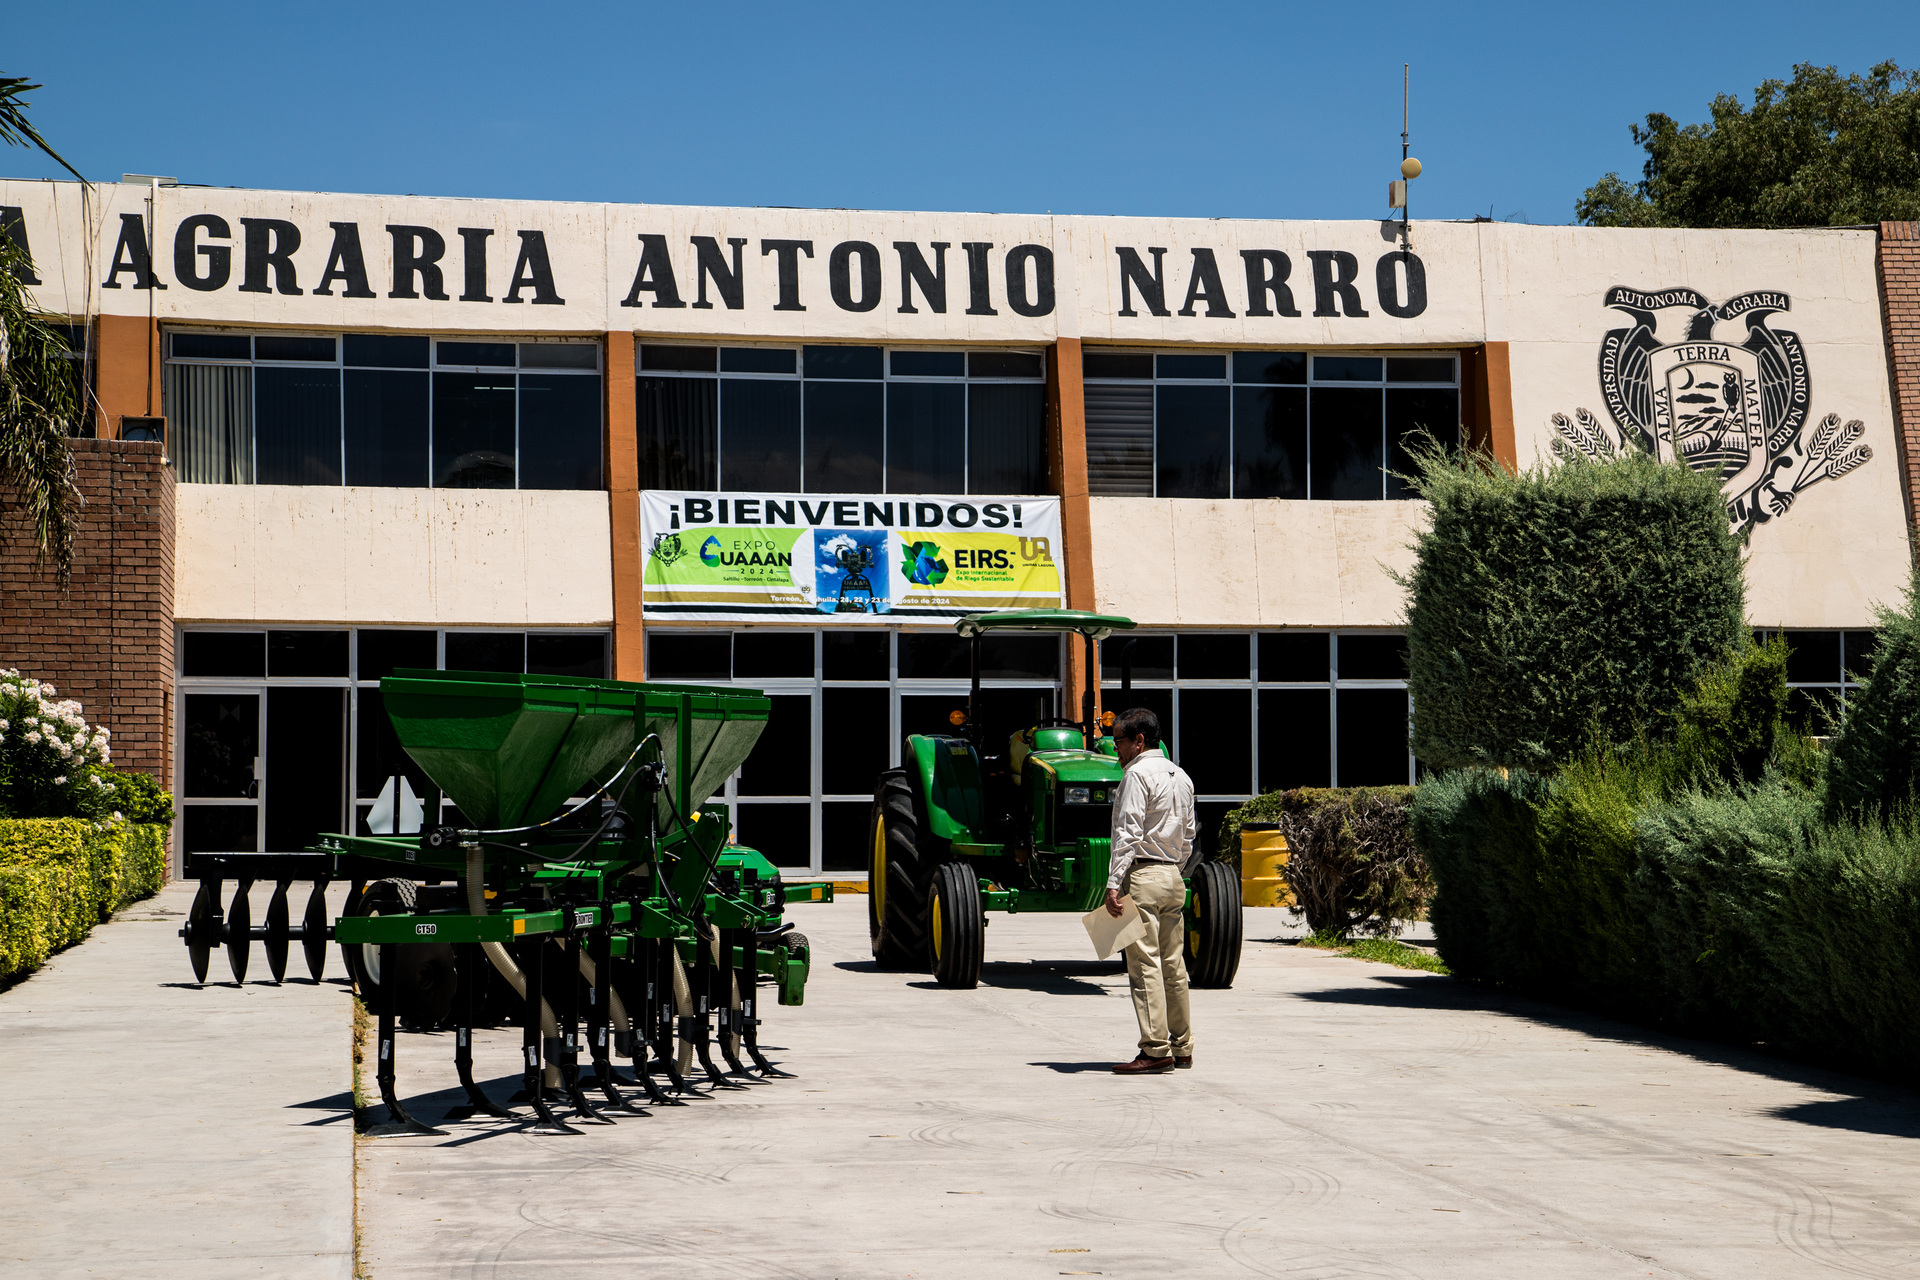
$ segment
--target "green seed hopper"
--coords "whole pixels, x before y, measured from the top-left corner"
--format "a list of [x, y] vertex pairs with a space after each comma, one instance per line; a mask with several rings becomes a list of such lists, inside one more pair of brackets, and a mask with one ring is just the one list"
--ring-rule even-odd
[[[611, 1109], [638, 1110], [619, 1090], [634, 1085], [661, 1105], [781, 1074], [758, 1048], [756, 987], [770, 979], [782, 1004], [800, 1004], [810, 961], [806, 939], [780, 920], [788, 901], [831, 899], [829, 885], [784, 885], [772, 861], [733, 842], [725, 806], [702, 807], [751, 752], [767, 723], [771, 700], [757, 691], [514, 674], [402, 669], [381, 682], [384, 705], [400, 745], [452, 805], [415, 834], [323, 836], [308, 855], [328, 865], [289, 873], [286, 859], [249, 866], [243, 853], [200, 858], [202, 886], [184, 935], [203, 981], [208, 951], [224, 941], [242, 979], [248, 937], [265, 936], [278, 981], [289, 935], [283, 892], [289, 879], [334, 879], [355, 880], [348, 910], [330, 929], [380, 1027], [379, 1083], [396, 1128], [423, 1132], [392, 1092], [396, 1023], [454, 1028], [457, 1070], [472, 1114], [507, 1116], [472, 1080], [472, 1033], [492, 970], [512, 991], [523, 1034], [525, 1093], [538, 1125], [569, 1132], [548, 1101], [566, 1101], [581, 1120], [608, 1121], [584, 1090], [597, 1089]], [[281, 880], [265, 931], [251, 929], [244, 903], [252, 878]], [[224, 927], [217, 906], [222, 873], [242, 881]], [[582, 1004], [594, 1077], [583, 1081], [578, 1060]], [[311, 901], [301, 936], [316, 976], [315, 912]], [[615, 1075], [614, 1055], [632, 1059], [633, 1080]]]

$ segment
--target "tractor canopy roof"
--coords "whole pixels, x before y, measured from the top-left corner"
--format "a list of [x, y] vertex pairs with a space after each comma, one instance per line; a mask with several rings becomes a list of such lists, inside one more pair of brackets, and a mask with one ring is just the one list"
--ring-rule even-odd
[[1080, 633], [1098, 641], [1116, 631], [1132, 630], [1135, 625], [1131, 619], [1116, 615], [1103, 615], [1082, 611], [1058, 609], [1028, 609], [966, 615], [955, 623], [956, 631], [962, 637], [972, 638], [988, 631], [1063, 631]]

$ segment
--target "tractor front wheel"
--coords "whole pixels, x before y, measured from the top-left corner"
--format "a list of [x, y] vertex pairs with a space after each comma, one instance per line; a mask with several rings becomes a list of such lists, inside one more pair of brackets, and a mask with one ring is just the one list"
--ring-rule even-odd
[[868, 895], [870, 938], [873, 957], [883, 970], [924, 970], [928, 951], [926, 924], [926, 884], [923, 865], [925, 851], [910, 782], [904, 770], [882, 773], [871, 813], [868, 849], [870, 856]]
[[1230, 989], [1242, 954], [1243, 922], [1239, 886], [1229, 866], [1218, 862], [1205, 862], [1198, 867], [1191, 878], [1192, 902], [1187, 914], [1185, 959], [1192, 988]]
[[985, 919], [977, 875], [970, 865], [957, 861], [942, 864], [935, 869], [928, 906], [930, 950], [934, 977], [942, 987], [970, 989], [977, 987], [983, 959]]

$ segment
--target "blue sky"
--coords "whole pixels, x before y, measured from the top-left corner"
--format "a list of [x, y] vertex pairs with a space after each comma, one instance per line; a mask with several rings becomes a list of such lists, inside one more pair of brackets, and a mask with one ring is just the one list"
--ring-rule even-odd
[[[1637, 178], [1642, 157], [1626, 128], [1652, 110], [1699, 121], [1716, 91], [1740, 93], [1804, 60], [1858, 72], [1885, 58], [1920, 66], [1920, 4], [1170, 4], [439, 4], [260, 4], [29, 5], [9, 14], [5, 73], [39, 80], [32, 120], [90, 178], [145, 171], [210, 185], [442, 195], [705, 204], [1304, 218], [1379, 218], [1399, 157], [1401, 63], [1413, 62], [1413, 144], [1427, 171], [1412, 187], [1417, 215], [1569, 223], [1578, 193], [1609, 168]], [[18, 150], [0, 156], [5, 176], [57, 177], [51, 161]]]

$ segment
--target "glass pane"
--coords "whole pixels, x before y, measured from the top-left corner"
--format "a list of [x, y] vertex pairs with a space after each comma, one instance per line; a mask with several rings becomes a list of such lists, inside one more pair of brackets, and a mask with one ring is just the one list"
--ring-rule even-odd
[[527, 638], [527, 672], [537, 674], [601, 679], [608, 677], [607, 635], [597, 632], [530, 634]]
[[779, 868], [806, 869], [811, 866], [811, 806], [805, 803], [795, 804], [742, 804], [736, 807], [735, 825], [739, 843], [762, 853]]
[[1879, 640], [1879, 632], [1872, 630], [1843, 632], [1845, 665], [1848, 680], [1863, 682], [1870, 675]]
[[344, 362], [349, 366], [364, 366], [403, 369], [426, 369], [429, 364], [429, 338], [422, 336], [363, 334], [346, 334], [344, 340]]
[[871, 808], [870, 802], [831, 802], [822, 804], [822, 871], [827, 872], [868, 872], [870, 864], [870, 851], [867, 846]]
[[250, 798], [257, 796], [255, 767], [259, 749], [260, 694], [188, 694], [183, 697], [184, 713], [182, 717], [185, 795], [189, 797]]
[[900, 699], [901, 729], [903, 738], [914, 735], [935, 735], [956, 736], [963, 732], [950, 722], [954, 712], [964, 713], [968, 697], [966, 689], [957, 689], [950, 692], [923, 695], [903, 694]]
[[968, 387], [968, 493], [1023, 495], [1047, 493], [1047, 451], [1044, 386], [1036, 385], [977, 384]]
[[1182, 633], [1178, 638], [1177, 648], [1178, 676], [1180, 680], [1247, 680], [1250, 673], [1250, 638], [1243, 634]]
[[1058, 680], [1060, 672], [1060, 639], [1056, 636], [989, 635], [983, 638], [981, 660], [983, 679], [1029, 679]]
[[1259, 679], [1263, 682], [1325, 682], [1329, 676], [1329, 637], [1326, 633], [1304, 632], [1282, 632], [1260, 634], [1258, 651]]
[[[965, 492], [967, 387], [959, 383], [891, 383], [887, 389], [887, 491], [892, 493], [957, 494]], [[896, 372], [902, 353], [894, 353]]]
[[205, 677], [260, 677], [265, 675], [265, 632], [214, 632], [188, 631], [183, 634], [182, 674], [186, 676]]
[[1104, 711], [1113, 711], [1117, 718], [1127, 710], [1141, 708], [1152, 711], [1157, 717], [1161, 728], [1161, 745], [1172, 758], [1175, 754], [1171, 747], [1174, 722], [1173, 715], [1173, 703], [1174, 691], [1170, 688], [1140, 688], [1124, 693], [1113, 682], [1106, 682], [1101, 705]]
[[1383, 498], [1382, 453], [1382, 393], [1379, 389], [1315, 388], [1311, 391], [1310, 495], [1314, 500]]
[[1436, 388], [1416, 390], [1390, 389], [1385, 392], [1386, 431], [1390, 449], [1386, 485], [1387, 497], [1397, 499], [1413, 498], [1415, 494], [1400, 476], [1415, 474], [1415, 467], [1408, 448], [1429, 436], [1444, 449], [1457, 448], [1459, 441], [1459, 403], [1457, 390]]
[[646, 679], [652, 681], [687, 681], [726, 680], [731, 677], [732, 637], [724, 632], [652, 634], [646, 637], [647, 650]]
[[1218, 354], [1187, 354], [1183, 355], [1161, 355], [1156, 358], [1156, 375], [1163, 379], [1226, 379], [1226, 356]]
[[715, 347], [673, 346], [641, 344], [638, 350], [639, 369], [646, 372], [661, 371], [684, 372], [714, 372], [716, 368]]
[[1408, 751], [1408, 703], [1405, 691], [1397, 689], [1341, 689], [1338, 698], [1338, 786], [1406, 785], [1410, 779]]
[[706, 378], [639, 378], [635, 381], [640, 480], [642, 489], [711, 490], [717, 483], [718, 439], [718, 380]]
[[956, 679], [970, 679], [970, 642], [950, 633], [903, 633], [899, 637], [899, 674], [901, 679], [951, 678]]
[[1133, 681], [1173, 679], [1174, 639], [1170, 636], [1136, 636], [1116, 635], [1103, 640], [1101, 648], [1101, 670], [1103, 683], [1118, 684], [1129, 665]]
[[528, 449], [519, 466], [519, 485], [526, 489], [600, 490], [602, 486], [601, 378], [560, 374], [523, 374], [520, 378], [519, 431], [538, 446]]
[[1382, 380], [1382, 359], [1378, 357], [1350, 356], [1315, 356], [1312, 363], [1314, 381], [1341, 381], [1378, 382]]
[[722, 380], [721, 429], [721, 489], [732, 491], [794, 492], [801, 488], [800, 384], [796, 381], [767, 381], [727, 379]]
[[1259, 733], [1260, 771], [1259, 787], [1262, 792], [1306, 786], [1323, 787], [1331, 785], [1330, 691], [1324, 690], [1261, 690], [1259, 697], [1260, 726]]
[[1234, 497], [1243, 498], [1274, 498], [1303, 499], [1307, 498], [1307, 391], [1303, 388], [1235, 387], [1233, 394]]
[[966, 373], [966, 356], [962, 352], [895, 351], [890, 354], [890, 371], [893, 376], [934, 376], [961, 377]]
[[357, 694], [357, 759], [355, 793], [358, 799], [376, 799], [391, 778], [402, 775], [406, 778], [416, 798], [425, 801], [434, 784], [403, 749], [385, 711], [383, 695], [377, 690], [363, 689]]
[[[1004, 755], [1011, 734], [1030, 728], [1054, 713], [1054, 690], [998, 688], [983, 689], [979, 709], [982, 751], [992, 755]], [[966, 709], [968, 694], [964, 688], [948, 693], [925, 695], [901, 695], [902, 735], [929, 734], [956, 736], [962, 732], [950, 723], [950, 713]]]
[[429, 481], [429, 377], [426, 373], [348, 369], [345, 374], [346, 483], [350, 485], [426, 487]]
[[1307, 381], [1307, 356], [1301, 352], [1256, 351], [1252, 352], [1234, 352], [1233, 357], [1233, 375], [1235, 383], [1258, 383], [1300, 385]]
[[1194, 843], [1194, 847], [1202, 859], [1211, 861], [1217, 850], [1221, 824], [1226, 814], [1242, 802], [1237, 800], [1210, 802], [1196, 802], [1195, 811], [1197, 829]]
[[1153, 496], [1154, 388], [1149, 385], [1088, 384], [1085, 393], [1089, 491], [1096, 496]]
[[1842, 676], [1841, 632], [1833, 631], [1805, 631], [1795, 630], [1786, 632], [1789, 648], [1786, 677], [1790, 683], [1840, 683]]
[[255, 338], [255, 359], [265, 361], [296, 361], [333, 363], [336, 355], [336, 343], [333, 337], [287, 337], [260, 335]]
[[[182, 483], [253, 483], [253, 368], [246, 366], [169, 365], [165, 377], [165, 405], [172, 422], [177, 458], [177, 477]], [[186, 335], [177, 335], [176, 344]]]
[[888, 768], [890, 733], [890, 691], [884, 688], [837, 688], [823, 690], [823, 723], [831, 728], [827, 738], [832, 747], [822, 756], [822, 794], [873, 794], [879, 774]]
[[804, 431], [804, 491], [812, 493], [881, 492], [883, 488], [883, 453], [885, 445], [883, 388], [877, 385], [841, 384], [808, 385], [805, 396]]
[[445, 638], [446, 670], [521, 673], [525, 671], [525, 634], [520, 632], [486, 631], [482, 632], [448, 632]]
[[1788, 721], [1797, 732], [1805, 735], [1824, 736], [1831, 734], [1836, 724], [1840, 703], [1840, 690], [1832, 687], [1794, 687], [1789, 690]]
[[364, 681], [381, 679], [399, 669], [435, 669], [438, 664], [438, 637], [434, 631], [415, 630], [361, 629], [356, 633], [357, 653], [357, 678]]
[[1455, 381], [1454, 358], [1447, 356], [1434, 357], [1388, 357], [1386, 364], [1386, 374], [1388, 382], [1438, 382], [1451, 383]]
[[1001, 351], [997, 352], [973, 352], [968, 355], [968, 373], [975, 378], [1044, 378], [1044, 359], [1039, 353]]
[[815, 641], [812, 632], [755, 631], [735, 633], [733, 637], [733, 665], [735, 677], [742, 680], [781, 678], [811, 679], [815, 672]]
[[520, 343], [519, 348], [520, 365], [523, 369], [536, 368], [598, 370], [598, 346], [586, 344], [537, 343]]
[[1339, 636], [1337, 653], [1338, 677], [1341, 681], [1382, 679], [1403, 680], [1407, 678], [1407, 641], [1404, 634], [1362, 634], [1344, 633]]
[[184, 853], [258, 852], [258, 806], [250, 805], [191, 805], [183, 807]]
[[721, 353], [721, 369], [727, 372], [784, 374], [797, 373], [797, 351], [790, 348], [722, 348]]
[[516, 346], [511, 343], [461, 342], [441, 341], [437, 345], [437, 360], [440, 365], [477, 366], [512, 368], [516, 363]]
[[1083, 353], [1083, 379], [1151, 379], [1153, 375], [1153, 357], [1149, 354], [1101, 352], [1088, 350]]
[[810, 694], [777, 694], [772, 697], [768, 722], [740, 770], [737, 790], [740, 795], [763, 796], [808, 796], [812, 794], [812, 698]]
[[345, 825], [345, 689], [336, 688], [279, 688], [268, 691], [266, 771], [264, 797], [267, 852], [296, 852], [310, 847], [321, 833], [339, 833]]
[[803, 348], [804, 358], [803, 372], [806, 378], [827, 378], [877, 380], [883, 376], [882, 348], [873, 346], [808, 345]]
[[1156, 389], [1157, 405], [1155, 431], [1156, 495], [1160, 497], [1197, 498], [1224, 498], [1229, 496], [1230, 400], [1228, 387], [1162, 386]]
[[1197, 794], [1245, 795], [1251, 790], [1252, 692], [1247, 689], [1181, 689], [1179, 701], [1179, 762], [1192, 778]]
[[225, 335], [176, 333], [171, 336], [171, 352], [173, 357], [181, 359], [209, 359], [245, 361], [251, 359], [251, 340], [243, 335]]
[[823, 650], [822, 659], [824, 680], [887, 680], [889, 676], [889, 650], [888, 635], [883, 631], [827, 631], [822, 636]]
[[268, 674], [277, 677], [345, 677], [348, 673], [348, 631], [287, 630], [268, 632]]
[[332, 368], [267, 368], [255, 369], [255, 462], [257, 483], [293, 485], [341, 483], [341, 372]]
[[509, 374], [435, 373], [433, 391], [433, 484], [438, 487], [515, 488], [515, 377]]

